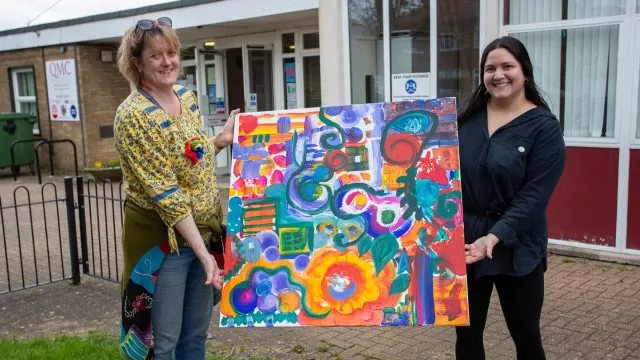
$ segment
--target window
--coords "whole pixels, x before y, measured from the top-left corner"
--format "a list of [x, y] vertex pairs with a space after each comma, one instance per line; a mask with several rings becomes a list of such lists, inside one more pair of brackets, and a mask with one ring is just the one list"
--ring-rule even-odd
[[295, 40], [295, 33], [284, 33], [282, 36], [282, 47], [283, 57], [282, 61], [284, 80], [285, 109], [298, 109], [297, 90], [296, 63], [295, 53], [296, 51]]
[[385, 89], [383, 50], [382, 0], [349, 0], [348, 4], [350, 52], [351, 95], [353, 104], [383, 102], [385, 98]]
[[504, 24], [514, 25], [565, 20], [580, 19], [621, 15], [626, 12], [627, 0], [538, 0], [534, 1], [528, 0], [504, 0]]
[[[636, 133], [635, 131], [636, 144], [640, 138], [640, 75], [636, 82], [637, 87], [636, 91], [638, 95], [636, 106]], [[640, 51], [640, 16], [636, 16], [635, 25], [636, 47], [634, 53]], [[637, 1], [637, 6], [640, 6], [640, 0]], [[640, 69], [636, 69], [636, 71], [640, 70]], [[638, 61], [636, 58], [636, 62]]]
[[[365, 0], [348, 0], [350, 50], [350, 67], [352, 103], [392, 101], [401, 101], [427, 97], [457, 97], [460, 103], [469, 98], [477, 86], [473, 73], [479, 62], [480, 4], [477, 0], [450, 0], [438, 2], [426, 0], [399, 1]], [[383, 12], [388, 15], [388, 24], [383, 24]]]
[[437, 62], [438, 75], [437, 82], [437, 97], [456, 97], [458, 101], [458, 107], [461, 109], [479, 84], [479, 56], [480, 2], [473, 0], [447, 0], [446, 6], [441, 6], [442, 2], [438, 3], [437, 10], [437, 23], [438, 39]]
[[[22, 69], [15, 69], [11, 70], [13, 98], [14, 102], [13, 106], [15, 112], [24, 113], [37, 116], [38, 115], [37, 106], [37, 102], [35, 81], [35, 77], [33, 68], [24, 68]], [[36, 134], [40, 134], [39, 122], [38, 118], [34, 124], [33, 133]]]
[[196, 66], [189, 63], [183, 63], [182, 71], [179, 75], [177, 79], [176, 84], [183, 86], [193, 91], [197, 96], [196, 75]]
[[636, 139], [640, 139], [640, 88], [640, 83], [639, 83], [638, 97], [638, 103], [636, 104], [639, 104], [637, 107], [637, 116], [636, 135]]
[[321, 106], [321, 97], [320, 74], [320, 55], [314, 56], [306, 56], [303, 58], [304, 80], [304, 100], [306, 108], [313, 107], [317, 107]]
[[[574, 28], [547, 30], [544, 24], [534, 31], [511, 34], [521, 40], [526, 46], [532, 60], [536, 82], [542, 90], [552, 110], [558, 117], [566, 137], [593, 138], [613, 138], [615, 134], [615, 112], [619, 51], [618, 47], [620, 27], [617, 23], [605, 25], [581, 25]], [[544, 0], [533, 2], [521, 0], [505, 0], [504, 4], [505, 24], [529, 24], [565, 20], [586, 19], [625, 14], [627, 1], [623, 0]]]
[[286, 33], [282, 34], [282, 47], [283, 51], [282, 58], [283, 83], [284, 87], [284, 103], [285, 109], [292, 109], [317, 107], [321, 106], [319, 34], [317, 31], [304, 30], [291, 33]]
[[618, 54], [619, 27], [615, 25], [605, 26], [512, 34], [523, 42], [529, 51], [534, 68], [534, 78], [546, 97], [553, 113], [558, 116], [565, 136], [570, 137], [610, 138], [614, 137]]
[[282, 34], [282, 52], [285, 54], [291, 54], [295, 52], [295, 34], [293, 33], [284, 33], [286, 34]]
[[305, 50], [312, 49], [319, 49], [320, 45], [319, 32], [314, 32], [316, 33], [307, 33], [303, 34], [303, 47]]
[[[619, 21], [611, 20], [609, 24], [589, 25], [590, 20], [583, 20], [579, 25], [558, 29], [557, 24], [553, 31], [544, 25], [535, 26], [533, 31], [509, 33], [524, 43], [531, 57], [534, 68], [534, 76], [552, 110], [558, 117], [566, 137], [589, 138], [614, 138], [616, 127], [615, 111], [618, 73], [620, 25], [624, 20], [622, 16]], [[612, 17], [626, 14], [627, 0], [542, 0], [534, 2], [522, 0], [504, 0], [504, 23], [513, 25], [541, 23], [555, 21]]]
[[206, 95], [208, 106], [205, 106], [205, 109], [202, 109], [206, 115], [212, 114], [216, 114], [217, 106], [222, 104], [217, 104], [216, 74], [215, 64], [206, 64], [205, 67], [206, 91]]
[[390, 4], [390, 27], [391, 71], [392, 75], [406, 73], [424, 73], [429, 72], [431, 67], [430, 62], [430, 12], [428, 0], [419, 0], [417, 1], [392, 1]]
[[285, 109], [294, 109], [298, 108], [296, 78], [295, 57], [287, 57], [283, 59], [283, 65], [284, 83]]

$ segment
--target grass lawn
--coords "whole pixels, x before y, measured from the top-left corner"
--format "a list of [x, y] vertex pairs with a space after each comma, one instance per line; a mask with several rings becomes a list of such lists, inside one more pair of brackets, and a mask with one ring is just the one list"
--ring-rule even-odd
[[0, 353], [3, 359], [12, 360], [43, 359], [53, 360], [74, 359], [92, 359], [99, 360], [116, 359], [120, 360], [121, 358], [118, 348], [118, 340], [116, 337], [99, 334], [91, 334], [86, 337], [74, 337], [40, 338], [25, 340], [0, 339]]
[[[118, 348], [118, 340], [116, 337], [97, 333], [92, 333], [85, 337], [70, 337], [66, 336], [54, 338], [40, 338], [28, 340], [22, 340], [0, 339], [0, 352], [2, 360], [59, 360], [80, 359], [103, 360], [122, 360]], [[229, 360], [229, 358], [209, 355], [206, 360]]]

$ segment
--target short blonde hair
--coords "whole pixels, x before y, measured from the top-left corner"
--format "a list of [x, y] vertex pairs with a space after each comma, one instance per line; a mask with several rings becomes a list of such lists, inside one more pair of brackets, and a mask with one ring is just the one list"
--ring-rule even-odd
[[162, 39], [168, 42], [173, 50], [179, 54], [181, 47], [179, 38], [176, 32], [173, 28], [161, 25], [155, 22], [153, 28], [147, 31], [137, 30], [135, 26], [127, 30], [122, 38], [120, 46], [117, 55], [117, 62], [120, 73], [136, 88], [141, 85], [142, 76], [138, 66], [141, 59], [143, 49], [145, 45], [145, 41], [151, 39]]

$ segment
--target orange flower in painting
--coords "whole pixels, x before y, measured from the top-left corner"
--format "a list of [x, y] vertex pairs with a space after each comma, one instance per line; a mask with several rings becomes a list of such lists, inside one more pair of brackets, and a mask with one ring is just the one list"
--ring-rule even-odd
[[312, 318], [301, 312], [298, 320], [300, 324], [309, 325], [379, 325], [382, 321], [383, 316], [382, 309], [386, 307], [393, 307], [397, 305], [400, 298], [400, 294], [388, 295], [389, 288], [395, 276], [395, 269], [391, 263], [384, 267], [380, 274], [376, 275], [374, 263], [369, 256], [360, 257], [356, 251], [350, 250], [343, 252], [334, 249], [326, 248], [315, 253], [304, 276], [306, 288], [308, 292], [306, 300], [308, 308], [314, 313], [325, 313], [329, 310], [329, 315], [323, 318]]

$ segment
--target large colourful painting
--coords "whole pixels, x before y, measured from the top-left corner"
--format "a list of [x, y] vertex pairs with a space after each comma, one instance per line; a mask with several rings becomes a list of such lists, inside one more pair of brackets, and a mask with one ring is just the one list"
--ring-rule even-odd
[[225, 281], [222, 294], [220, 323], [221, 327], [465, 325], [469, 324], [455, 98], [423, 101], [340, 106], [277, 112], [240, 114], [237, 119], [233, 146], [227, 236], [225, 250]]

